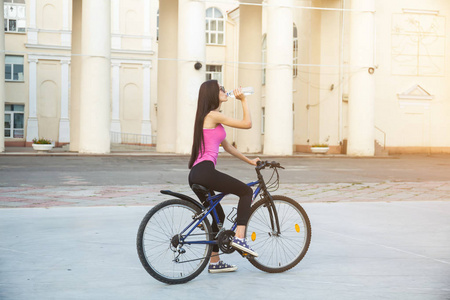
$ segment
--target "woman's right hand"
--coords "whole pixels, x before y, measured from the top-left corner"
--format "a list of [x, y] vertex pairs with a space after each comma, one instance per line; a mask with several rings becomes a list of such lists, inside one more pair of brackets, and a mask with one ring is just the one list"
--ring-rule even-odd
[[234, 94], [236, 99], [242, 100], [241, 101], [246, 99], [244, 94], [242, 92], [242, 88], [240, 87], [234, 90], [233, 91]]
[[258, 161], [261, 161], [259, 157], [258, 157], [254, 159], [251, 159], [249, 162], [249, 164], [256, 166], [257, 166]]

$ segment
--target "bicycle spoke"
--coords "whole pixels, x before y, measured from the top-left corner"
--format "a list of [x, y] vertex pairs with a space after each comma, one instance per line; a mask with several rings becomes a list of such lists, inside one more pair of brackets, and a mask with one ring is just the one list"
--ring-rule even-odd
[[295, 257], [300, 254], [294, 252], [290, 246], [291, 245], [286, 245], [285, 242], [288, 242], [280, 238], [279, 240], [278, 238], [279, 243], [282, 244], [281, 250], [282, 249], [286, 254], [287, 252], [287, 250]]
[[[142, 251], [143, 257], [140, 256], [141, 260], [151, 275], [158, 279], [169, 282], [173, 280], [181, 280], [194, 276], [206, 266], [210, 249], [210, 245], [206, 244], [210, 233], [210, 226], [207, 220], [202, 221], [202, 229], [198, 228], [190, 228], [186, 233], [192, 230], [191, 234], [183, 237], [184, 239], [179, 238], [178, 244], [172, 245], [174, 238], [178, 236], [189, 224], [193, 224], [192, 216], [198, 213], [192, 206], [180, 200], [170, 200], [165, 203], [163, 203], [150, 212], [148, 220], [142, 229], [141, 238]], [[184, 244], [190, 241], [205, 241], [205, 244]]]
[[[171, 238], [169, 232], [168, 234], [165, 230], [164, 232], [163, 226], [162, 228], [161, 226], [157, 221], [159, 220], [155, 220], [157, 224], [158, 227], [151, 227], [153, 228], [152, 231], [157, 231], [155, 232], [162, 234], [163, 236], [164, 234], [166, 238], [169, 239]], [[160, 229], [162, 230], [159, 230]]]
[[145, 239], [146, 242], [151, 242], [152, 244], [152, 246], [157, 246], [164, 245], [168, 246], [166, 245], [171, 242], [166, 241], [154, 240], [149, 239]]
[[251, 261], [254, 265], [263, 270], [271, 269], [276, 270], [283, 270], [291, 267], [298, 263], [300, 259], [307, 242], [310, 243], [307, 239], [308, 231], [303, 214], [298, 210], [296, 206], [288, 201], [282, 200], [278, 200], [274, 198], [275, 210], [278, 218], [280, 234], [273, 232], [276, 228], [272, 229], [270, 221], [270, 212], [264, 204], [263, 200], [255, 207], [249, 220], [246, 234], [248, 239], [253, 233], [257, 236], [255, 240], [249, 239], [249, 244], [260, 256]]
[[260, 220], [261, 224], [270, 224], [270, 220], [268, 216], [268, 209], [267, 207], [265, 212], [264, 210], [259, 213], [259, 215], [261, 219]]

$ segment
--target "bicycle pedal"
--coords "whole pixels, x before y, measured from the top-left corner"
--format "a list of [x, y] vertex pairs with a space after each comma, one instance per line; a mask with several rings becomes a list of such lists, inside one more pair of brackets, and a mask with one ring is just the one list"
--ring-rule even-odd
[[235, 250], [244, 258], [247, 258], [251, 256], [249, 254], [238, 249]]

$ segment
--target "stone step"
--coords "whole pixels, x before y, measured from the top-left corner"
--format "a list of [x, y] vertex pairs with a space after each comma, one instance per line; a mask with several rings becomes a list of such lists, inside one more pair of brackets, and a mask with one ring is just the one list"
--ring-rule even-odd
[[375, 145], [375, 156], [384, 157], [390, 156], [389, 155], [389, 151], [384, 148], [377, 140], [374, 141]]

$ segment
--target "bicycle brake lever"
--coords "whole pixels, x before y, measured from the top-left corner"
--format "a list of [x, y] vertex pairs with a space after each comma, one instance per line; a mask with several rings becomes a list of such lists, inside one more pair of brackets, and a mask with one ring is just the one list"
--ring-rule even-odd
[[265, 168], [265, 162], [263, 161], [257, 161], [257, 165], [255, 169], [257, 170], [261, 170]]
[[273, 168], [277, 168], [286, 169], [280, 165], [280, 163], [273, 161], [272, 160], [271, 167]]

